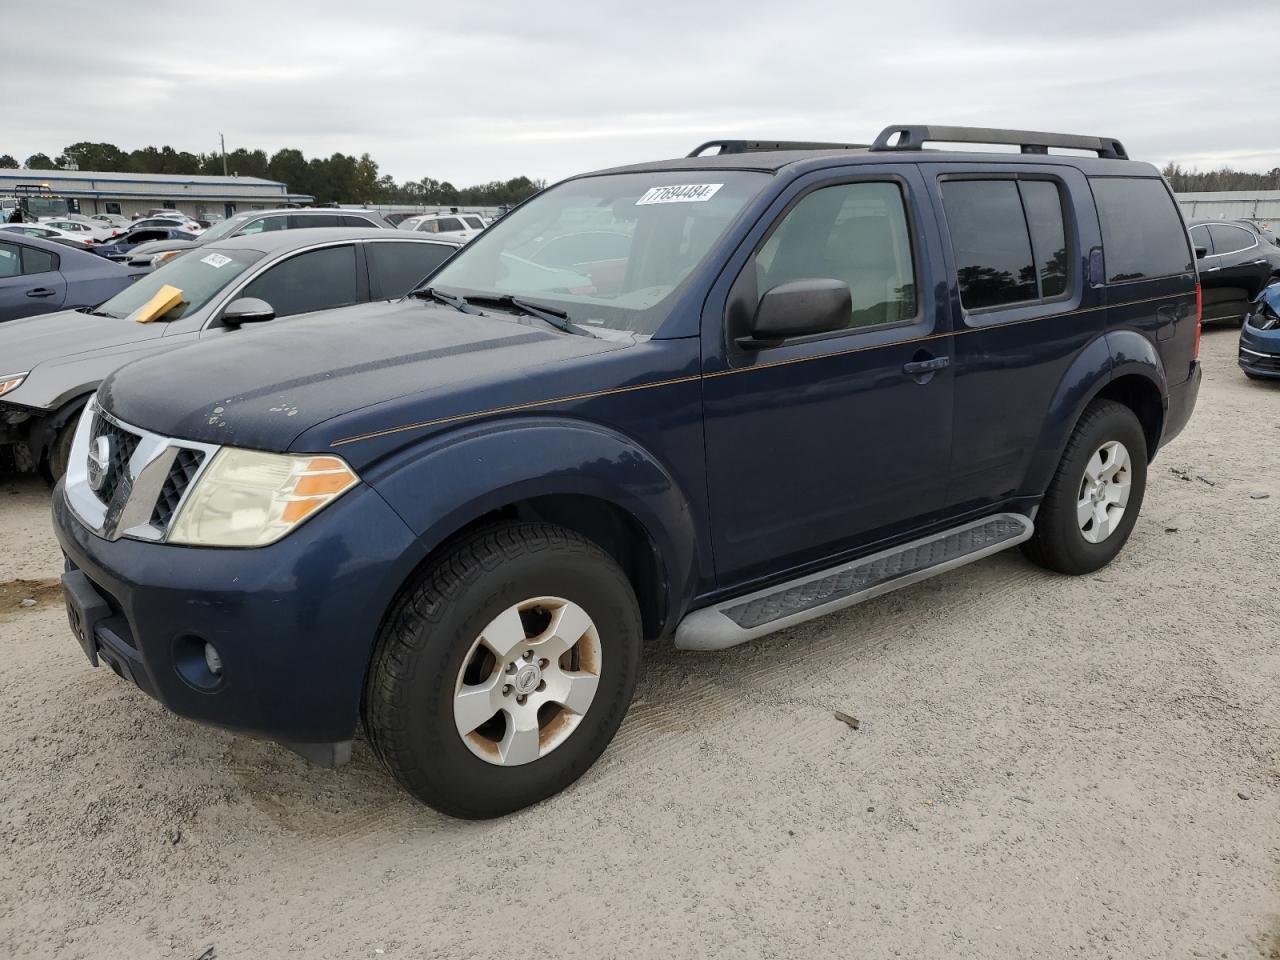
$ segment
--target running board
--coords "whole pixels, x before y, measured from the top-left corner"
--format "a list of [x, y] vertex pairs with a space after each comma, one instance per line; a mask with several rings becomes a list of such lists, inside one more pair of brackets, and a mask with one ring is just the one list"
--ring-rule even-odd
[[853, 605], [981, 559], [1026, 541], [1033, 534], [1033, 522], [1023, 515], [1004, 512], [826, 570], [691, 612], [676, 627], [675, 646], [686, 650], [717, 650], [727, 648]]

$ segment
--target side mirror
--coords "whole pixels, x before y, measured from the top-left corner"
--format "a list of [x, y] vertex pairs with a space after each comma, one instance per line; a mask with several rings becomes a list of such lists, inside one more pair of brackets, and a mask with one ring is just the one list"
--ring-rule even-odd
[[1196, 260], [1203, 259], [1208, 256], [1208, 248], [1201, 246], [1196, 246], [1194, 249]]
[[236, 327], [246, 323], [257, 323], [269, 321], [275, 318], [274, 308], [266, 302], [260, 299], [249, 297], [243, 297], [235, 300], [223, 311], [221, 318], [226, 325]]
[[836, 279], [814, 279], [792, 280], [767, 291], [758, 304], [749, 336], [738, 338], [738, 345], [746, 350], [778, 345], [786, 339], [841, 330], [848, 327], [852, 313], [851, 291], [847, 283]]

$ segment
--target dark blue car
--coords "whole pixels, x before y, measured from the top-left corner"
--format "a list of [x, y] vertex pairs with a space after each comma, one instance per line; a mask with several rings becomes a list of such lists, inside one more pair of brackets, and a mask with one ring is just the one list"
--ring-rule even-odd
[[[0, 322], [65, 310], [94, 306], [112, 297], [131, 284], [140, 272], [109, 262], [91, 253], [74, 249], [59, 243], [3, 231], [0, 235]], [[5, 366], [4, 358], [0, 355], [0, 369]]]
[[142, 226], [134, 228], [123, 234], [113, 238], [111, 242], [96, 245], [92, 249], [97, 254], [112, 260], [127, 260], [129, 251], [143, 243], [165, 240], [192, 241], [196, 240], [196, 235], [178, 229]]
[[[628, 709], [646, 643], [720, 651], [1021, 544], [1030, 560], [1066, 575], [1094, 572], [1117, 556], [1140, 516], [1149, 461], [1188, 423], [1200, 385], [1198, 281], [1187, 231], [1167, 182], [1113, 139], [965, 128], [890, 127], [870, 146], [720, 142], [721, 152], [576, 176], [528, 200], [460, 251], [406, 301], [321, 314], [247, 335], [271, 316], [270, 295], [238, 304], [226, 330], [200, 344], [127, 365], [105, 380], [81, 420], [54, 506], [71, 627], [86, 653], [185, 716], [274, 738], [323, 763], [344, 761], [359, 723], [389, 771], [420, 799], [458, 817], [494, 817], [547, 797], [579, 777], [608, 745]], [[550, 243], [590, 231], [608, 236], [607, 245], [574, 244], [570, 259], [540, 256]], [[1014, 144], [1019, 152], [923, 151], [923, 142]]]
[[1238, 363], [1250, 379], [1271, 379], [1280, 380], [1280, 281], [1266, 286], [1254, 300], [1245, 318], [1240, 337]]

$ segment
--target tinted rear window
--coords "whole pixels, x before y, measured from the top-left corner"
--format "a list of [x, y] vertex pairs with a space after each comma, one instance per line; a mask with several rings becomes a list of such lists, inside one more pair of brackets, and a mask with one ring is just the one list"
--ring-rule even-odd
[[1152, 178], [1094, 178], [1091, 182], [1103, 235], [1104, 259], [1108, 283], [1166, 276], [1189, 272], [1192, 268], [1191, 252], [1186, 231], [1173, 199], [1161, 180]]

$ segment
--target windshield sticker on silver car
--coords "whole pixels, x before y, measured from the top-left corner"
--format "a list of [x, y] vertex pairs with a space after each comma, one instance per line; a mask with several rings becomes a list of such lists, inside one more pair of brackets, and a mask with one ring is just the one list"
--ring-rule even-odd
[[202, 263], [206, 263], [215, 268], [219, 268], [231, 262], [232, 258], [214, 253], [212, 253], [200, 259]]
[[690, 184], [650, 188], [635, 204], [638, 205], [684, 202], [703, 202], [711, 199], [724, 184]]

